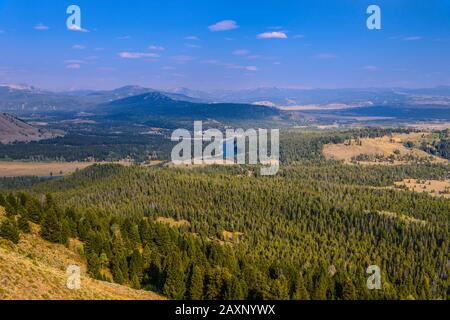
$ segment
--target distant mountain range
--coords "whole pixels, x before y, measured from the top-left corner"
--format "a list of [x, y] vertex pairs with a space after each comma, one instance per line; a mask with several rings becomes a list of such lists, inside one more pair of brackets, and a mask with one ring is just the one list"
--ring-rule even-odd
[[385, 117], [407, 117], [410, 113], [416, 119], [448, 119], [446, 112], [450, 113], [450, 86], [430, 88], [409, 89], [399, 88], [325, 89], [262, 88], [239, 90], [226, 90], [204, 91], [179, 88], [162, 91], [138, 86], [126, 86], [112, 90], [84, 90], [61, 92], [52, 92], [25, 85], [0, 85], [0, 112], [6, 112], [21, 116], [33, 114], [54, 112], [67, 113], [86, 112], [105, 115], [109, 118], [122, 119], [140, 119], [151, 117], [198, 119], [208, 118], [217, 120], [232, 119], [258, 119], [278, 117], [294, 112], [298, 114], [311, 114], [315, 117], [322, 114], [329, 114]]
[[214, 102], [236, 102], [245, 103], [268, 102], [281, 106], [292, 105], [317, 104], [344, 103], [359, 103], [370, 102], [371, 104], [409, 102], [410, 98], [419, 96], [450, 97], [450, 86], [441, 86], [441, 87], [417, 89], [391, 88], [368, 88], [328, 89], [300, 89], [269, 87], [263, 88], [236, 90], [225, 90], [205, 91], [191, 90], [187, 88], [178, 88], [167, 91], [180, 94], [190, 97], [205, 101]]
[[[95, 106], [115, 100], [150, 92], [158, 92], [155, 90], [137, 86], [127, 86], [108, 91], [82, 90], [78, 91], [58, 92], [54, 92], [38, 89], [34, 87], [23, 85], [0, 85], [0, 111], [18, 114], [25, 114], [43, 112], [66, 112], [83, 111], [87, 109], [91, 109]], [[164, 93], [169, 97], [175, 100], [189, 101], [194, 102], [199, 100], [179, 94], [171, 93]]]

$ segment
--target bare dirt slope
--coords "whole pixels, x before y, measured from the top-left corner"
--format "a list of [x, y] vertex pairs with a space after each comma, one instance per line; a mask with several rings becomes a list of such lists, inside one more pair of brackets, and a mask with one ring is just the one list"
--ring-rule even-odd
[[61, 133], [52, 132], [47, 130], [38, 129], [23, 121], [9, 114], [4, 113], [0, 113], [0, 143], [5, 144], [16, 142], [26, 142], [37, 141], [46, 139], [50, 139], [61, 135]]

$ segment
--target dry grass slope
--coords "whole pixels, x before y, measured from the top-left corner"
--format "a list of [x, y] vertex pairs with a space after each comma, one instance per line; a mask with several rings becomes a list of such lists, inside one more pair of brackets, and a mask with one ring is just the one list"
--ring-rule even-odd
[[431, 139], [431, 134], [418, 132], [417, 133], [401, 134], [394, 134], [391, 136], [387, 136], [376, 138], [364, 138], [357, 141], [353, 140], [340, 144], [328, 144], [323, 147], [323, 154], [327, 160], [341, 160], [349, 164], [355, 163], [351, 160], [361, 155], [372, 157], [380, 157], [386, 159], [393, 156], [396, 160], [392, 161], [382, 160], [372, 160], [358, 161], [356, 163], [370, 165], [376, 164], [391, 165], [397, 165], [412, 162], [407, 160], [398, 160], [412, 158], [433, 163], [449, 163], [448, 160], [428, 154], [425, 152], [416, 148], [407, 148], [402, 144], [408, 141], [416, 143]]
[[[15, 300], [132, 300], [159, 300], [164, 298], [156, 293], [146, 291], [136, 290], [123, 286], [91, 279], [86, 274], [86, 261], [77, 253], [81, 244], [73, 239], [68, 249], [62, 245], [52, 244], [41, 239], [38, 235], [38, 227], [34, 226], [31, 234], [21, 236], [20, 244], [16, 245], [0, 238], [0, 299]], [[76, 265], [81, 267], [81, 288], [77, 290], [69, 290], [66, 285], [66, 270], [69, 265]]]
[[440, 197], [450, 198], [450, 180], [424, 180], [410, 179], [406, 179], [395, 183], [396, 187], [410, 190], [410, 191], [422, 193], [427, 193], [433, 196]]
[[0, 113], [0, 143], [7, 144], [15, 142], [24, 142], [37, 141], [46, 139], [50, 139], [62, 135], [62, 132], [53, 132], [46, 130], [38, 129], [23, 121], [11, 115], [4, 113]]

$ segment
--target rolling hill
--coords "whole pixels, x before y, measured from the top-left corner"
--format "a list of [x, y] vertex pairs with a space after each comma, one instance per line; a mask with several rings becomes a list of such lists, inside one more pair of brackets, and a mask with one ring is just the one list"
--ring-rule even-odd
[[0, 113], [0, 144], [7, 144], [15, 142], [26, 142], [37, 141], [54, 138], [54, 137], [61, 136], [61, 133], [53, 132], [46, 130], [38, 129], [23, 121], [9, 114], [4, 113]]
[[212, 119], [220, 121], [227, 120], [255, 120], [268, 119], [282, 116], [283, 112], [275, 108], [245, 104], [217, 103], [218, 104], [196, 103], [185, 101], [175, 100], [165, 94], [158, 92], [150, 92], [144, 94], [116, 100], [98, 107], [96, 111], [101, 113], [112, 119], [135, 119], [142, 120], [157, 117], [188, 120], [201, 120]]

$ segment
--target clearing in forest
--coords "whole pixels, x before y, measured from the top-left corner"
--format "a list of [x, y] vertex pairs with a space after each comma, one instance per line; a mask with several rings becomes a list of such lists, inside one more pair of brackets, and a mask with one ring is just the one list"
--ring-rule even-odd
[[347, 140], [341, 144], [330, 144], [324, 145], [323, 152], [324, 157], [329, 160], [341, 160], [348, 164], [364, 164], [369, 165], [373, 164], [392, 165], [398, 165], [402, 164], [423, 162], [436, 163], [450, 163], [445, 159], [431, 155], [415, 147], [422, 142], [428, 142], [433, 141], [435, 135], [425, 132], [415, 132], [413, 133], [398, 133], [387, 136], [372, 138], [359, 138]]
[[415, 192], [424, 192], [429, 194], [433, 196], [439, 196], [447, 198], [450, 198], [450, 179], [444, 180], [430, 180], [410, 179], [406, 179], [395, 183], [395, 187], [405, 189]]

